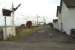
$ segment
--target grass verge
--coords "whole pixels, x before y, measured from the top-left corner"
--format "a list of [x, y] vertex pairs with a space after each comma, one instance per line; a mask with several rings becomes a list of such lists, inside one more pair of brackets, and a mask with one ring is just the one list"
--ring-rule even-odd
[[10, 37], [6, 40], [11, 41], [19, 41], [26, 40], [24, 39], [30, 36], [32, 36], [33, 32], [39, 31], [39, 27], [34, 27], [29, 29], [27, 28], [18, 28], [18, 31], [16, 31], [16, 36], [15, 37], [11, 36], [8, 36]]

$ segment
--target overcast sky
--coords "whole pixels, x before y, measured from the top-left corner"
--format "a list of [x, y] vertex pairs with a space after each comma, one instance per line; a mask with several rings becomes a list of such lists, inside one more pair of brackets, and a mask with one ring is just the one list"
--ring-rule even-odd
[[[12, 1], [14, 5], [15, 8], [20, 2], [21, 4], [21, 5], [17, 10], [15, 13], [15, 24], [18, 25], [19, 25], [26, 22], [26, 21], [30, 20], [34, 22], [36, 21], [36, 17], [39, 16], [40, 16], [39, 19], [40, 22], [43, 21], [43, 16], [46, 20], [46, 23], [52, 22], [52, 19], [56, 18], [56, 13], [57, 5], [59, 5], [60, 1], [61, 0], [0, 0], [0, 25], [4, 25], [4, 17], [2, 15], [2, 8], [11, 9]], [[11, 17], [7, 17], [7, 24], [10, 25], [11, 25]]]

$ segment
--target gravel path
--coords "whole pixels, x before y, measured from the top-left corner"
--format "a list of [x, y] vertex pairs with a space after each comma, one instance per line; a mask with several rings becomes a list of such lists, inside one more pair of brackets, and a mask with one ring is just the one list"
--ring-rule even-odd
[[44, 27], [39, 28], [42, 30], [35, 32], [34, 32], [32, 36], [25, 39], [21, 42], [15, 42], [5, 41], [1, 41], [0, 44], [0, 50], [75, 50], [75, 43], [70, 42], [66, 42], [66, 39], [64, 35], [60, 33], [56, 32], [48, 31], [49, 29], [48, 28], [50, 27], [46, 26]]

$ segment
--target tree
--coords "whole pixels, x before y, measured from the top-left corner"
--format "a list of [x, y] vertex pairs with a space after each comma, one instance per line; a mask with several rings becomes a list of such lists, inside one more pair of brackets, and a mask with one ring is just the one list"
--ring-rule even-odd
[[27, 21], [26, 26], [27, 28], [31, 28], [32, 26], [32, 21]]

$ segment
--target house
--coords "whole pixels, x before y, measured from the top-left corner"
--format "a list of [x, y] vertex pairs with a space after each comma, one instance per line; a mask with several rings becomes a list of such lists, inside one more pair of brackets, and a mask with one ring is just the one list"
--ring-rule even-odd
[[62, 26], [62, 22], [61, 13], [61, 6], [57, 6], [57, 12], [56, 16], [58, 17], [58, 23], [57, 21], [58, 25], [58, 28], [56, 28], [60, 31], [62, 31], [62, 27], [60, 26]]
[[66, 32], [67, 35], [71, 35], [71, 30], [74, 29], [75, 29], [75, 0], [61, 0], [60, 4], [59, 8], [60, 7], [57, 13], [58, 20], [59, 26], [58, 25], [59, 30], [63, 31], [61, 32]]
[[53, 19], [53, 25], [54, 29], [58, 29], [58, 19]]
[[62, 27], [61, 15], [61, 6], [57, 6], [57, 15], [56, 13], [57, 19], [53, 19], [53, 25], [54, 29], [56, 29], [60, 31], [62, 31], [61, 25]]

